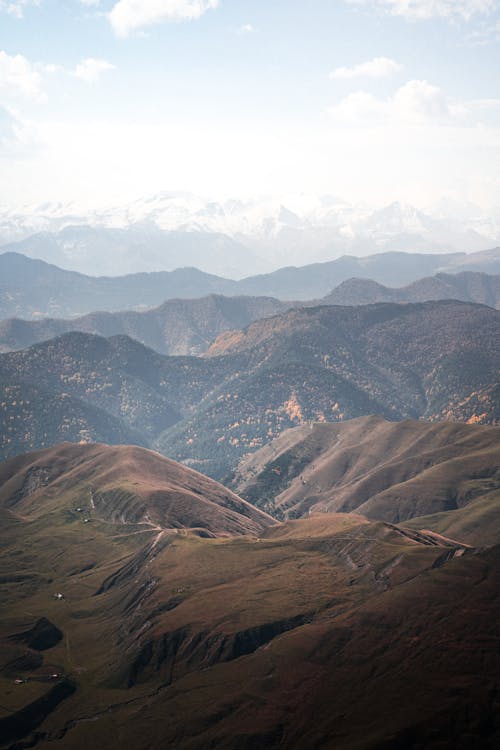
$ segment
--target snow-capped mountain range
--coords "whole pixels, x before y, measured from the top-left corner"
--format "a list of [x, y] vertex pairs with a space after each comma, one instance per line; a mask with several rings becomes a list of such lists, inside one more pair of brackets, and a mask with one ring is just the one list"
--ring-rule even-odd
[[481, 251], [500, 243], [500, 209], [495, 216], [486, 216], [474, 205], [444, 201], [424, 211], [399, 201], [378, 209], [364, 205], [353, 205], [332, 196], [291, 195], [274, 198], [214, 201], [187, 193], [164, 192], [123, 205], [92, 211], [82, 210], [71, 204], [48, 204], [26, 207], [18, 211], [0, 210], [0, 250], [13, 250], [74, 270], [97, 275], [173, 269], [184, 266], [195, 266], [207, 272], [234, 278], [272, 270], [284, 266], [331, 260], [346, 254], [362, 256], [385, 251], [428, 252]]

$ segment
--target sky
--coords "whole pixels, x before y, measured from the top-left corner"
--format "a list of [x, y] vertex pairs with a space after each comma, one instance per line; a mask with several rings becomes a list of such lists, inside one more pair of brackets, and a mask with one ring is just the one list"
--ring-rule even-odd
[[500, 208], [500, 0], [0, 0], [0, 205], [11, 208], [30, 203], [74, 201], [91, 209], [163, 191], [188, 191], [215, 198], [288, 193], [332, 194], [348, 201], [382, 205], [397, 199], [422, 207], [441, 200], [474, 202], [488, 212]]

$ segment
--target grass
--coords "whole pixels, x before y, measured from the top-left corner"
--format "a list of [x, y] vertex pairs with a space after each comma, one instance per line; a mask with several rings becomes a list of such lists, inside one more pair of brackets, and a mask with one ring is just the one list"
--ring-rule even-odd
[[[461, 683], [460, 700], [488, 707], [478, 685], [489, 685], [494, 662], [495, 557], [471, 555], [436, 568], [453, 549], [404, 536], [398, 529], [354, 515], [321, 514], [275, 526], [253, 535], [204, 539], [189, 530], [145, 530], [140, 516], [134, 523], [112, 508], [86, 525], [75, 508], [83, 502], [89, 477], [81, 481], [70, 471], [70, 480], [51, 484], [14, 503], [3, 486], [0, 510], [0, 576], [5, 613], [0, 626], [0, 705], [12, 712], [26, 706], [51, 686], [38, 680], [51, 669], [75, 681], [78, 689], [44, 717], [37, 746], [68, 750], [114, 750], [118, 741], [135, 750], [159, 746], [186, 750], [208, 748], [314, 747], [361, 748], [361, 736], [374, 741], [410, 727], [426, 747], [419, 722], [432, 719], [439, 698], [443, 716], [454, 709], [454, 685]], [[43, 666], [16, 672], [26, 683], [14, 685], [11, 636], [30, 628], [42, 616], [62, 630], [64, 640], [43, 653]], [[122, 488], [116, 478], [106, 501], [119, 504], [132, 491], [130, 474]], [[11, 481], [9, 494], [23, 484]], [[436, 667], [438, 678], [427, 679]]]

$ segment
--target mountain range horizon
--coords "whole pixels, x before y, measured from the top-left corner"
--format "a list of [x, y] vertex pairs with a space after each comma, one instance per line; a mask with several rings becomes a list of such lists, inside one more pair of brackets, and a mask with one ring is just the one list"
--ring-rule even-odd
[[60, 265], [65, 268], [95, 275], [114, 273], [118, 256], [123, 272], [171, 270], [182, 265], [194, 265], [205, 271], [237, 279], [256, 272], [269, 272], [285, 265], [302, 265], [334, 259], [346, 254], [363, 257], [386, 251], [407, 251], [433, 254], [447, 252], [478, 252], [500, 244], [500, 214], [495, 210], [486, 211], [473, 203], [442, 201], [424, 210], [398, 201], [378, 207], [351, 204], [331, 196], [285, 196], [278, 198], [230, 199], [215, 201], [187, 193], [164, 192], [125, 204], [101, 209], [84, 210], [73, 204], [43, 204], [12, 210], [4, 207], [0, 212], [0, 249], [17, 251]]

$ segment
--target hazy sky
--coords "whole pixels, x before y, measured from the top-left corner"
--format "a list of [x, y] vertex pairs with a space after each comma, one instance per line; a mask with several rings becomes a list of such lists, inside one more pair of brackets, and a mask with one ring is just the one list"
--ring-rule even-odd
[[397, 199], [424, 205], [443, 196], [476, 201], [488, 209], [500, 203], [500, 0], [100, 0], [0, 0], [0, 203], [7, 206], [44, 200], [81, 201], [90, 207], [164, 190], [187, 190], [215, 197], [302, 191], [334, 194], [348, 200], [381, 203]]

